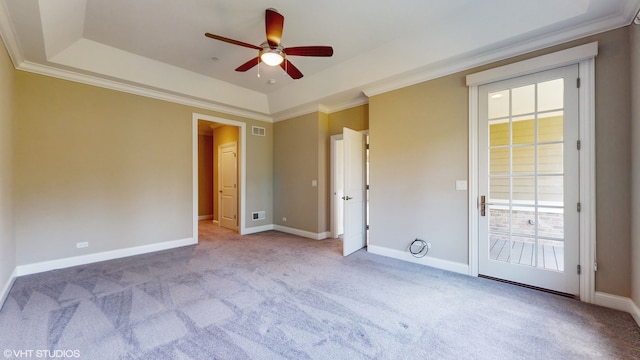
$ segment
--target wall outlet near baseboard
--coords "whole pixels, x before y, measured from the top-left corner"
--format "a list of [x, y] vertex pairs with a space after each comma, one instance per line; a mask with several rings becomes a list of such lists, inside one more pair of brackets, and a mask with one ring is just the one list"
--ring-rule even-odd
[[85, 248], [89, 246], [89, 243], [87, 242], [79, 242], [76, 244], [76, 248]]
[[285, 218], [284, 216], [282, 219], [283, 222], [286, 222], [287, 220], [286, 216]]

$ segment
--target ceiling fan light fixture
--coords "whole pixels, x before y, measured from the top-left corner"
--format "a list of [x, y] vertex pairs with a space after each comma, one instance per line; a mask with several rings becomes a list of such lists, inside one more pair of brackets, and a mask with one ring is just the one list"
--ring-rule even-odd
[[261, 61], [270, 66], [276, 66], [281, 64], [284, 60], [284, 56], [282, 52], [280, 50], [276, 49], [267, 49], [269, 50], [265, 50], [261, 51], [260, 57]]

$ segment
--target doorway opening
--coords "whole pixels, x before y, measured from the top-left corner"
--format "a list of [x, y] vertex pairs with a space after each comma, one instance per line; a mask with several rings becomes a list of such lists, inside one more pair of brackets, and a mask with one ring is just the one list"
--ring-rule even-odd
[[240, 122], [198, 114], [193, 114], [193, 229], [194, 237], [198, 234], [198, 221], [211, 221], [214, 225], [224, 227], [241, 234], [245, 233], [245, 218], [242, 213], [245, 208], [245, 163], [246, 155], [245, 124]]
[[[345, 148], [344, 134], [331, 135], [331, 199], [330, 203], [331, 237], [338, 238], [344, 241], [345, 227], [345, 217], [349, 215], [345, 211], [345, 202], [347, 198], [351, 201], [353, 194], [347, 194], [345, 188], [345, 177], [348, 176], [345, 166], [346, 157]], [[364, 214], [363, 218], [364, 236], [363, 246], [368, 245], [369, 203], [369, 141], [368, 130], [358, 132], [363, 135], [364, 143], [362, 169], [358, 169], [358, 171], [362, 170], [364, 177], [364, 186], [363, 190], [364, 200]]]

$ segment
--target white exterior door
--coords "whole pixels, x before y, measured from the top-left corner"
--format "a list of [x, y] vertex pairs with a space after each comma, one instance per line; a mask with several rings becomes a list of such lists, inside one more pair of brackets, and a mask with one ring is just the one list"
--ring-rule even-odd
[[238, 194], [237, 181], [238, 176], [237, 163], [237, 144], [235, 142], [227, 144], [221, 145], [218, 148], [219, 186], [219, 224], [224, 227], [238, 231], [238, 215], [237, 211], [238, 207], [238, 203], [237, 198]]
[[579, 296], [579, 204], [578, 93], [577, 85], [578, 65], [573, 65], [480, 86], [479, 93], [479, 200], [479, 274]]
[[366, 246], [366, 203], [365, 188], [366, 184], [365, 165], [365, 155], [366, 135], [362, 133], [346, 128], [343, 129], [344, 175], [344, 196], [342, 197], [344, 209], [344, 225], [343, 248], [343, 255], [346, 256]]

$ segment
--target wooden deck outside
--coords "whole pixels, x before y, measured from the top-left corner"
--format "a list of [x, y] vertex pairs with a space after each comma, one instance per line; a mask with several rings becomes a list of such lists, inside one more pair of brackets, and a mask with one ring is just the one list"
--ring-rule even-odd
[[[533, 242], [510, 241], [492, 238], [490, 241], [490, 259], [495, 260], [509, 262], [517, 264], [532, 266], [536, 266], [534, 246], [536, 246]], [[537, 245], [537, 266], [546, 269], [560, 271], [564, 271], [564, 248], [562, 242], [552, 242], [552, 244], [544, 244], [540, 243]], [[509, 244], [511, 242], [511, 252]]]

